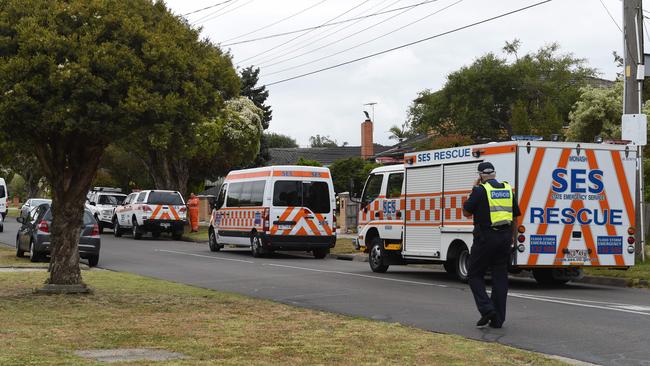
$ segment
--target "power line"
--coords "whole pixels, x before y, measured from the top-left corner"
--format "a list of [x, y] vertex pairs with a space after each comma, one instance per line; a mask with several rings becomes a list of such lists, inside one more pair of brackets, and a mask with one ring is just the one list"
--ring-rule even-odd
[[315, 7], [329, 0], [322, 0], [317, 3], [312, 5], [282, 19], [254, 30], [240, 35], [226, 40], [223, 42], [228, 42], [232, 40], [238, 39], [245, 36], [252, 34], [264, 29], [271, 27], [294, 17]]
[[[322, 34], [319, 38], [311, 38], [307, 40], [301, 45], [295, 48], [287, 50], [288, 51], [277, 55], [257, 62], [257, 66], [261, 66], [268, 63], [296, 52], [307, 47], [314, 45], [315, 43], [349, 28], [362, 21], [363, 20], [358, 20], [350, 24], [332, 32]], [[316, 49], [320, 49], [322, 48], [346, 39], [355, 35], [357, 35], [373, 27], [373, 25], [358, 31], [341, 39], [329, 43]], [[314, 51], [308, 51], [296, 56], [287, 59], [278, 61], [265, 66], [272, 66], [285, 61], [294, 59], [313, 52]], [[408, 9], [376, 24], [377, 25], [387, 21], [411, 9]], [[402, 0], [396, 0], [380, 9], [383, 10]], [[385, 0], [381, 3], [387, 2]]]
[[609, 16], [611, 20], [612, 20], [619, 30], [620, 31], [622, 32], [622, 28], [620, 26], [616, 21], [610, 12], [608, 8], [607, 8], [602, 0], [599, 0], [602, 6], [605, 10]]
[[367, 44], [384, 37], [399, 31], [407, 27], [417, 23], [439, 13], [452, 7], [458, 4], [464, 0], [458, 0], [453, 3], [446, 6], [438, 10], [407, 24], [369, 40], [355, 45], [345, 49], [332, 54], [315, 59], [307, 62], [270, 73], [263, 75], [268, 76], [292, 70], [293, 69], [298, 68], [332, 57]]
[[[237, 63], [240, 64], [245, 61], [249, 60], [269, 52], [293, 41], [311, 32], [310, 30], [295, 37], [274, 47], [272, 47], [266, 50], [244, 59]], [[327, 24], [333, 21], [355, 9], [371, 0], [365, 0], [333, 18], [322, 24]]]
[[[234, 11], [249, 4], [256, 0], [250, 0], [236, 7], [222, 13], [221, 13], [209, 18], [202, 21], [201, 20], [201, 24], [202, 24], [215, 19], [229, 13]], [[193, 23], [195, 24], [195, 25], [199, 23], [197, 22]]]
[[328, 24], [324, 24], [317, 26], [304, 28], [296, 30], [284, 32], [273, 34], [251, 39], [235, 42], [220, 45], [224, 47], [235, 45], [269, 39], [302, 32], [332, 26], [357, 20], [362, 19], [373, 17], [398, 11], [408, 8], [412, 8], [421, 6], [430, 3], [438, 1], [439, 0], [428, 0], [415, 4], [401, 7], [384, 11], [374, 13], [363, 16], [356, 17], [344, 20], [337, 22], [333, 22]]
[[182, 14], [183, 17], [200, 12], [216, 7], [230, 2], [234, 0], [227, 0], [222, 2], [209, 6], [193, 11], [192, 11], [188, 13]]
[[223, 7], [207, 15], [201, 17], [193, 22], [193, 24], [197, 24], [210, 17], [221, 12], [231, 6], [235, 4], [241, 0], [233, 0]]
[[553, 1], [554, 0], [544, 0], [528, 6], [524, 7], [489, 18], [441, 33], [398, 46], [358, 58], [334, 65], [288, 78], [265, 84], [265, 86], [275, 85], [318, 73], [336, 68], [381, 55], [397, 50], [450, 34], [466, 29], [504, 17]]

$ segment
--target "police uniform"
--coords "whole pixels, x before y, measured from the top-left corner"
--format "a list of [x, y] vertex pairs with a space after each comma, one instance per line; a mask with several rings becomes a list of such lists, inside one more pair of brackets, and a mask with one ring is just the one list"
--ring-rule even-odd
[[[478, 309], [481, 314], [481, 318], [476, 326], [484, 326], [488, 324], [495, 328], [500, 328], [505, 320], [506, 316], [506, 303], [508, 288], [508, 275], [507, 270], [511, 252], [514, 218], [520, 215], [519, 208], [513, 194], [512, 187], [506, 182], [499, 183], [496, 179], [491, 179], [473, 188], [472, 192], [463, 206], [464, 210], [473, 215], [474, 223], [474, 239], [468, 263], [468, 281]], [[492, 284], [491, 298], [487, 295], [484, 277], [488, 268], [491, 268]], [[483, 162], [478, 165], [479, 173], [488, 174], [494, 173], [494, 166], [488, 162]]]

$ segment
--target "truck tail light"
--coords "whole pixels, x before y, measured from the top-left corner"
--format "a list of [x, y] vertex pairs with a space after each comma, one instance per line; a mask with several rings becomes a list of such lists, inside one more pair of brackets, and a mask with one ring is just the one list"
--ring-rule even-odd
[[629, 227], [627, 231], [629, 235], [634, 235], [635, 233], [635, 228], [633, 227]]
[[525, 236], [523, 235], [519, 235], [517, 239], [517, 240], [519, 243], [523, 243], [525, 240]]
[[142, 207], [142, 211], [145, 212], [152, 212], [152, 208], [148, 205], [143, 205]]
[[633, 237], [628, 237], [627, 241], [629, 245], [630, 244], [634, 244], [635, 242], [635, 238]]
[[48, 221], [43, 220], [38, 224], [37, 229], [38, 231], [44, 233], [49, 233], [49, 226], [47, 222]]
[[264, 208], [262, 216], [263, 226], [263, 231], [265, 232], [270, 230], [270, 215], [269, 208]]
[[180, 208], [179, 211], [181, 214], [185, 214], [187, 212], [187, 208], [184, 206]]
[[525, 226], [521, 225], [518, 228], [518, 232], [521, 234], [525, 233], [526, 229]]
[[97, 223], [96, 222], [93, 226], [93, 228], [90, 235], [92, 237], [99, 237], [100, 235], [99, 231], [99, 227]]

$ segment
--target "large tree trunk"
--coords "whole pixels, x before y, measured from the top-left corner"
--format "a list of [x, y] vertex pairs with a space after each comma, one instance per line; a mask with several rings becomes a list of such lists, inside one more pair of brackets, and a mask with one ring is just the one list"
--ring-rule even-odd
[[174, 190], [180, 192], [185, 199], [187, 192], [187, 187], [189, 179], [189, 162], [182, 158], [175, 158], [173, 152], [169, 152], [157, 150], [149, 150], [144, 160], [148, 172], [152, 178], [156, 189], [169, 190]]
[[36, 154], [47, 178], [51, 184], [52, 192], [52, 209], [53, 219], [51, 229], [51, 255], [49, 284], [66, 285], [82, 284], [82, 279], [79, 266], [79, 255], [78, 246], [80, 230], [83, 219], [85, 197], [97, 170], [100, 159], [105, 145], [93, 145], [79, 138], [78, 141], [60, 141], [52, 142], [48, 145], [36, 146]]

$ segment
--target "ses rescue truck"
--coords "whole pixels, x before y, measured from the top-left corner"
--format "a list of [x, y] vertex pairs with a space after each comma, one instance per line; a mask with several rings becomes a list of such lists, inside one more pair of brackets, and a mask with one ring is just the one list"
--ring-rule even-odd
[[250, 247], [253, 256], [258, 257], [276, 250], [292, 250], [311, 251], [316, 258], [324, 258], [335, 245], [336, 240], [335, 199], [330, 171], [326, 168], [305, 166], [274, 166], [229, 172], [222, 185], [212, 212], [209, 230], [209, 246], [211, 251], [218, 251], [226, 245]]
[[509, 182], [512, 186], [522, 214], [516, 221], [517, 233], [510, 265], [511, 271], [531, 270], [539, 283], [563, 283], [581, 276], [584, 266], [626, 268], [635, 264], [635, 176], [637, 160], [636, 148], [630, 145], [590, 144], [555, 142], [512, 141], [405, 154], [403, 165], [381, 167], [373, 170], [367, 179], [361, 199], [356, 245], [368, 253], [371, 270], [384, 273], [392, 264], [442, 263], [447, 271], [467, 281], [467, 262], [473, 239], [473, 220], [462, 215], [462, 208], [477, 177], [477, 164], [489, 160], [495, 167], [498, 180]]

